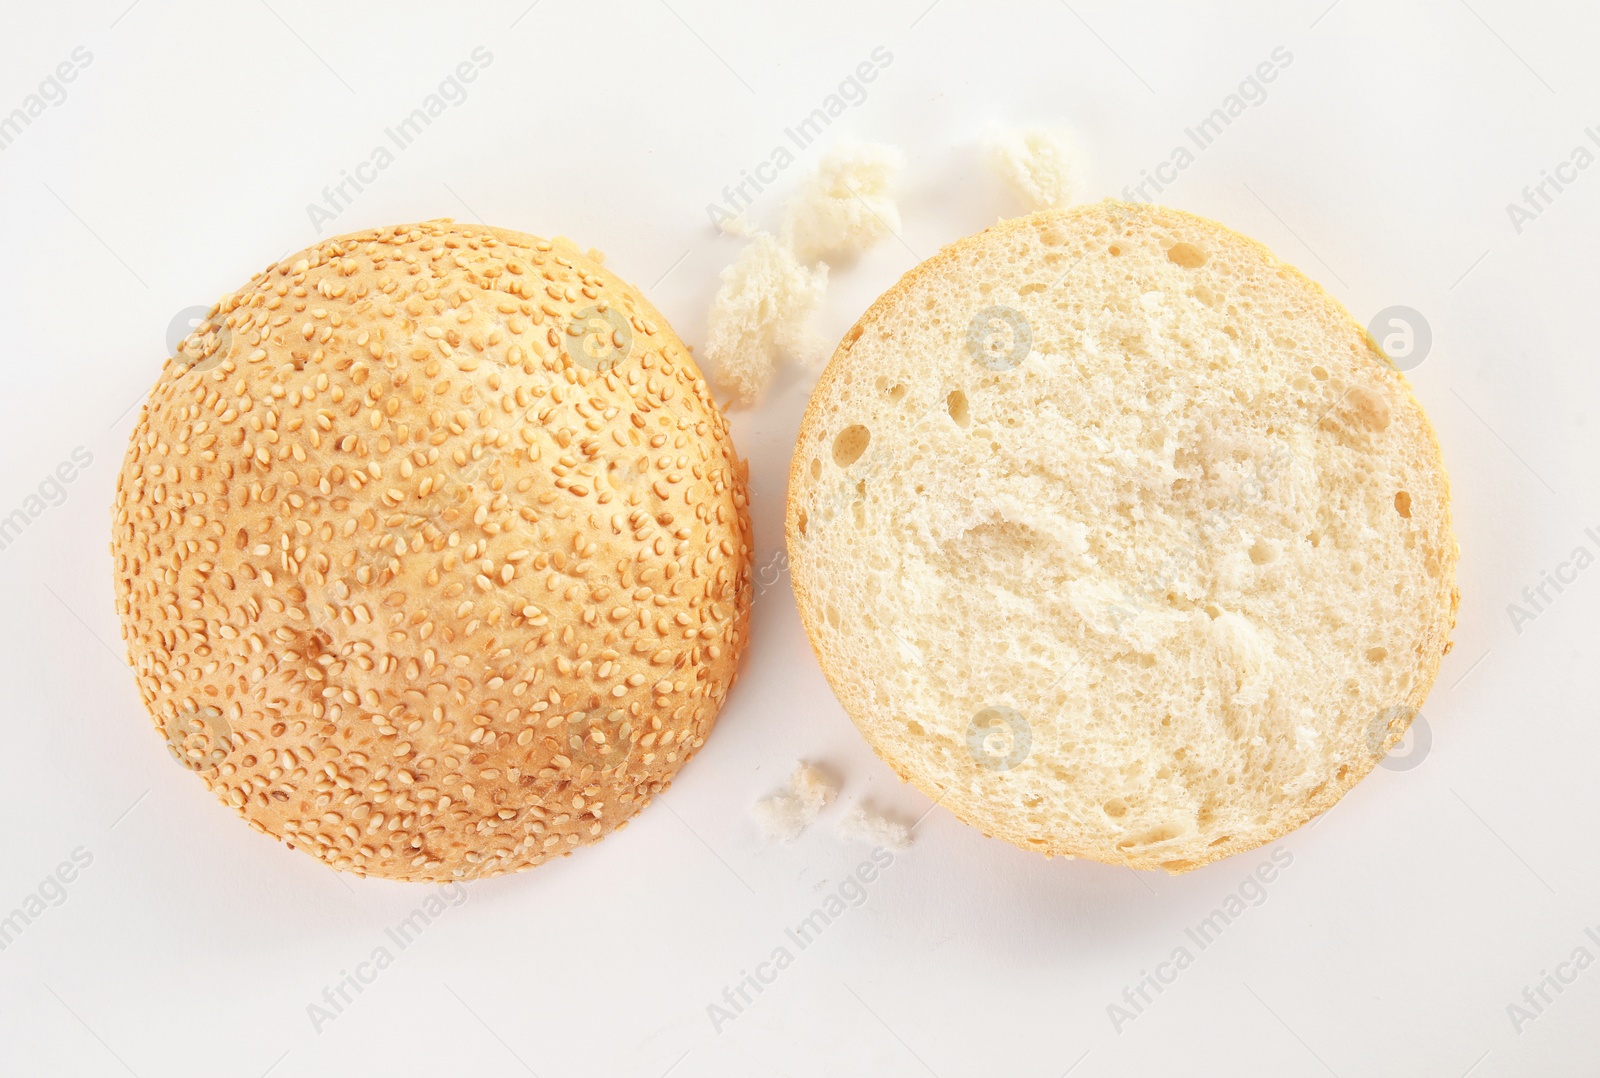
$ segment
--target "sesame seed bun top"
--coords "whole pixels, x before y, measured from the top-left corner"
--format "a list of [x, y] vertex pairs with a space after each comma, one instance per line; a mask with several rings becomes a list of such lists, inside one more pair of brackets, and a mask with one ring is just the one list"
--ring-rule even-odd
[[605, 836], [645, 805], [703, 743], [734, 677], [748, 626], [751, 544], [744, 466], [689, 351], [642, 295], [569, 244], [491, 228], [435, 221], [340, 236], [269, 267], [215, 308], [165, 365], [134, 430], [117, 486], [112, 547], [122, 628], [143, 701], [175, 754], [255, 828], [354, 874], [431, 881], [484, 877], [525, 868]]

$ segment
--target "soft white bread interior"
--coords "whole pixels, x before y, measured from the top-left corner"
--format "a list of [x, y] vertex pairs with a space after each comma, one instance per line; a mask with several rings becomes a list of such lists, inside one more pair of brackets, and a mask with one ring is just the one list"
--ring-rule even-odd
[[1447, 482], [1433, 430], [1405, 383], [1339, 303], [1259, 244], [1187, 212], [1110, 202], [1016, 218], [954, 244], [912, 270], [873, 305], [839, 345], [808, 405], [792, 463], [787, 518], [788, 549], [799, 610], [832, 688], [872, 745], [899, 773], [969, 823], [1029, 850], [1178, 872], [1269, 842], [1330, 807], [1398, 741], [1433, 683], [1455, 619], [1457, 547], [1450, 531]]

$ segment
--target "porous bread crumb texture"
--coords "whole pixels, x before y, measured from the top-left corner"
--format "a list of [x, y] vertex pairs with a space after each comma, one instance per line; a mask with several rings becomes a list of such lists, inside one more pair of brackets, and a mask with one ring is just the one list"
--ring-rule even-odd
[[752, 812], [767, 842], [791, 843], [812, 823], [837, 792], [837, 787], [820, 769], [802, 762], [796, 766], [786, 792], [757, 802]]
[[1071, 134], [1064, 129], [1040, 127], [1015, 131], [991, 128], [985, 139], [985, 156], [990, 168], [1018, 198], [1027, 210], [1068, 207], [1082, 198], [1082, 178], [1076, 149]]
[[816, 170], [808, 175], [785, 206], [780, 236], [802, 262], [859, 255], [901, 228], [899, 210], [893, 191], [894, 178], [903, 166], [903, 157], [895, 147], [871, 143], [846, 142], [831, 149], [819, 160]]
[[272, 266], [221, 302], [167, 363], [141, 414], [117, 482], [112, 548], [118, 611], [140, 694], [160, 730], [227, 731], [204, 781], [256, 829], [357, 875], [428, 881], [480, 878], [525, 868], [605, 836], [651, 800], [703, 743], [734, 676], [749, 622], [751, 541], [744, 466], [688, 350], [639, 292], [565, 242], [436, 220], [337, 237]]
[[732, 391], [742, 405], [754, 404], [785, 358], [819, 366], [828, 352], [814, 325], [827, 284], [828, 266], [817, 259], [857, 255], [900, 228], [900, 219], [891, 184], [903, 161], [898, 151], [884, 145], [850, 142], [835, 147], [825, 154], [786, 204], [779, 236], [750, 231], [742, 215], [721, 226], [725, 232], [753, 237], [738, 259], [724, 270], [708, 316], [706, 353], [718, 383]]
[[792, 251], [771, 234], [759, 232], [734, 263], [724, 269], [709, 313], [705, 352], [719, 383], [734, 392], [741, 403], [753, 405], [785, 356], [809, 361], [827, 352], [813, 324], [826, 287], [828, 267], [820, 262], [809, 268], [798, 261]]
[[1338, 302], [1258, 244], [1186, 212], [1110, 202], [1016, 219], [954, 244], [907, 274], [846, 334], [810, 400], [791, 467], [786, 532], [798, 609], [832, 688], [875, 749], [906, 779], [984, 832], [1040, 852], [1178, 872], [1269, 842], [1330, 807], [1399, 740], [1436, 677], [1458, 606], [1447, 481], [1431, 426], [1403, 380]]
[[841, 819], [837, 829], [840, 839], [847, 842], [861, 842], [869, 845], [900, 849], [908, 847], [911, 842], [909, 827], [869, 810], [864, 805], [856, 804]]
[[837, 791], [837, 786], [820, 768], [801, 762], [796, 768], [791, 777], [789, 791], [792, 796], [798, 799], [813, 816], [832, 800]]

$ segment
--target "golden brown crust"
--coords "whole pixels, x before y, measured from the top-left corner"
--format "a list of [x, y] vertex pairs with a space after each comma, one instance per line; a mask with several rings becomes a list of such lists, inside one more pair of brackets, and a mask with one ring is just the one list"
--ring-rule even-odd
[[434, 221], [337, 237], [270, 267], [220, 304], [166, 365], [135, 428], [117, 486], [112, 548], [123, 633], [146, 708], [189, 766], [257, 829], [355, 874], [438, 882], [519, 870], [603, 837], [651, 800], [702, 744], [734, 678], [748, 629], [752, 546], [744, 463], [688, 350], [641, 294], [571, 246], [505, 230]]
[[[830, 387], [846, 373], [853, 343], [898, 307], [902, 299], [949, 262], [961, 260], [966, 247], [993, 242], [1010, 233], [1033, 229], [1050, 220], [1082, 214], [1116, 213], [1136, 227], [1177, 222], [1213, 235], [1221, 245], [1253, 249], [1282, 275], [1293, 280], [1327, 308], [1345, 329], [1366, 341], [1367, 373], [1423, 416], [1421, 407], [1406, 381], [1344, 307], [1313, 280], [1275, 256], [1265, 245], [1213, 221], [1178, 209], [1109, 200], [1067, 209], [1050, 209], [1007, 220], [948, 245], [907, 272], [865, 311], [843, 338], [820, 377], [801, 422], [790, 470], [784, 528], [793, 566], [802, 505], [803, 473], [811, 457], [803, 448], [818, 438], [828, 417], [820, 403], [830, 399]], [[1448, 479], [1437, 437], [1424, 415], [1421, 426], [1426, 433], [1425, 456], [1439, 483], [1440, 524], [1431, 553], [1439, 560], [1447, 601], [1435, 613], [1418, 653], [1417, 677], [1404, 707], [1397, 708], [1381, 749], [1360, 767], [1351, 767], [1267, 828], [1211, 846], [1204, 856], [1179, 865], [1155, 855], [1051, 844], [1024, 829], [991, 828], [993, 820], [979, 820], [950, 805], [958, 817], [989, 835], [1050, 856], [1078, 857], [1144, 869], [1163, 868], [1171, 872], [1185, 871], [1275, 841], [1331, 808], [1401, 741], [1434, 684], [1444, 655], [1449, 652], [1460, 599], [1454, 573], [1460, 550], [1450, 527]], [[826, 632], [801, 572], [793, 572], [792, 581], [803, 626], [829, 684], [873, 749], [901, 778], [938, 802], [947, 792], [896, 755], [869, 720], [866, 694], [843, 678], [830, 661], [822, 642]]]

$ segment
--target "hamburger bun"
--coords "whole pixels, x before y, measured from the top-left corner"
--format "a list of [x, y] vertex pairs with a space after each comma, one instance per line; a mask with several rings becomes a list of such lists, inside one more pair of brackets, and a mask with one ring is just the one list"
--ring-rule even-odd
[[983, 832], [1044, 853], [1180, 872], [1270, 842], [1332, 806], [1400, 739], [1433, 684], [1458, 606], [1447, 481], [1432, 428], [1404, 381], [1340, 304], [1261, 245], [1187, 212], [1110, 202], [1012, 219], [943, 249], [879, 298], [839, 344], [807, 407], [791, 466], [786, 528], [793, 583], [805, 629], [836, 695], [876, 751], [905, 779]]
[[176, 755], [255, 828], [344, 871], [403, 880], [450, 881], [515, 872], [604, 837], [648, 803], [702, 745], [734, 678], [748, 627], [751, 543], [745, 468], [690, 353], [646, 298], [568, 242], [441, 220], [344, 235], [282, 260], [221, 301], [166, 364], [137, 422], [117, 484], [112, 549], [122, 631], [144, 704]]

